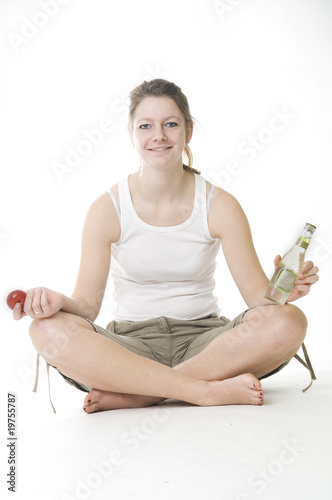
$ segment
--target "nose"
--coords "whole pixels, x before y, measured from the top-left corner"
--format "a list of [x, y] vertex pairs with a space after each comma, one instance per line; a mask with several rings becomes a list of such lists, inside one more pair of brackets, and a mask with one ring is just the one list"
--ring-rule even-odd
[[156, 126], [155, 129], [154, 133], [153, 140], [157, 142], [158, 141], [167, 139], [165, 131], [163, 126]]

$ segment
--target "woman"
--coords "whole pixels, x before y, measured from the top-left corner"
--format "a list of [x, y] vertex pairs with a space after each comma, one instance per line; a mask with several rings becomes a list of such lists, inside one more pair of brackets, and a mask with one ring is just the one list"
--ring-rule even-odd
[[[238, 202], [228, 193], [208, 183], [191, 167], [192, 159], [189, 144], [193, 131], [193, 122], [187, 100], [179, 87], [167, 81], [158, 79], [140, 85], [130, 93], [129, 131], [131, 140], [141, 159], [141, 168], [100, 196], [91, 206], [84, 225], [81, 261], [76, 285], [72, 298], [45, 288], [34, 288], [28, 291], [23, 312], [18, 304], [14, 310], [15, 320], [27, 315], [33, 319], [29, 332], [34, 346], [47, 363], [55, 367], [68, 382], [87, 392], [83, 409], [88, 413], [117, 408], [141, 407], [155, 404], [166, 398], [174, 398], [198, 405], [263, 404], [264, 394], [259, 380], [281, 369], [296, 354], [305, 336], [307, 321], [302, 311], [293, 305], [277, 306], [263, 297], [268, 281], [255, 252], [247, 219]], [[220, 311], [213, 293], [215, 262], [220, 243], [231, 273], [248, 307], [247, 311], [231, 321], [219, 316]], [[114, 319], [105, 330], [93, 323], [99, 313], [110, 269], [113, 278], [115, 294]], [[318, 280], [317, 269], [312, 262], [306, 262], [287, 302], [293, 301], [308, 293], [311, 285]], [[183, 153], [188, 154], [189, 166], [183, 165]]]

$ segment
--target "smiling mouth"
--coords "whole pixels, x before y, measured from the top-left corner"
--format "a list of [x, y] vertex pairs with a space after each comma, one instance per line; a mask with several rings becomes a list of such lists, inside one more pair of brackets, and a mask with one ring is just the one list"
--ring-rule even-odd
[[151, 151], [164, 151], [172, 148], [170, 147], [161, 147], [157, 148], [149, 149]]

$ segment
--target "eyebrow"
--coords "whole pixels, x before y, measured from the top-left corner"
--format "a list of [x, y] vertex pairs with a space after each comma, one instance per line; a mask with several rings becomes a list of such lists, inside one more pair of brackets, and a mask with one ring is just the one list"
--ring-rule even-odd
[[[172, 118], [177, 120], [180, 121], [181, 121], [181, 118], [174, 115], [172, 115], [170, 116], [165, 118], [163, 121], [166, 121], [172, 119]], [[136, 123], [151, 121], [153, 121], [153, 119], [149, 118], [142, 118]]]

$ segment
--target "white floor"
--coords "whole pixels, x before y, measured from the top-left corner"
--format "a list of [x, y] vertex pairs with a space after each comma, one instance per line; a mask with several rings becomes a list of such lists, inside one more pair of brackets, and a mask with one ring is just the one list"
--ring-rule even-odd
[[[236, 406], [202, 408], [171, 401], [157, 407], [133, 410], [120, 410], [87, 415], [80, 408], [84, 394], [68, 386], [55, 372], [51, 374], [53, 400], [58, 413], [54, 416], [47, 401], [47, 385], [44, 373], [37, 395], [29, 392], [20, 395], [19, 418], [17, 499], [70, 500], [78, 499], [115, 500], [185, 499], [230, 500], [275, 499], [332, 500], [332, 431], [332, 373], [318, 373], [318, 379], [306, 394], [301, 391], [309, 381], [309, 373], [300, 367], [300, 372], [292, 373], [287, 369], [264, 382], [266, 399], [264, 407]], [[61, 392], [69, 396], [70, 404], [62, 405]]]

